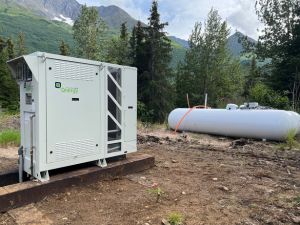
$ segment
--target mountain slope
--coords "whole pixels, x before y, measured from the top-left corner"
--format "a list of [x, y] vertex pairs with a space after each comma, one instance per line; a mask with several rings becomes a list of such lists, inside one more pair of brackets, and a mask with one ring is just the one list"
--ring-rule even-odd
[[10, 7], [12, 6], [4, 7], [0, 6], [0, 27], [1, 35], [5, 37], [11, 37], [15, 40], [19, 32], [23, 32], [25, 34], [27, 51], [31, 52], [39, 50], [40, 51], [46, 51], [54, 53], [59, 53], [58, 48], [60, 40], [65, 40], [71, 47], [73, 46], [72, 31], [71, 27], [65, 23], [46, 20], [40, 17], [33, 14], [29, 11], [21, 7]]
[[[232, 55], [236, 57], [240, 57], [245, 49], [244, 48], [240, 40], [241, 37], [245, 37], [245, 35], [238, 31], [232, 35], [228, 38], [228, 48]], [[255, 43], [257, 42], [253, 39], [248, 37], [248, 41], [253, 42], [251, 43]]]
[[[240, 40], [241, 37], [245, 37], [245, 35], [240, 32], [237, 32], [230, 36], [229, 35], [227, 46], [229, 50], [230, 53], [235, 57], [241, 57], [244, 50], [245, 50]], [[183, 48], [187, 49], [189, 48], [188, 41], [172, 36], [168, 37], [173, 41], [175, 42]], [[253, 39], [248, 37], [248, 40], [252, 43], [256, 43], [258, 42]]]
[[189, 48], [189, 44], [188, 41], [180, 38], [178, 38], [174, 36], [169, 36], [170, 40], [174, 41], [175, 42], [184, 48], [187, 48], [185, 49]]
[[132, 28], [137, 24], [137, 20], [133, 19], [129, 14], [117, 6], [112, 5], [110, 6], [106, 6], [108, 7], [102, 6], [98, 7], [99, 14], [107, 25], [112, 28], [117, 29], [119, 29], [121, 23], [126, 22], [127, 22], [127, 26], [131, 29]]
[[[49, 20], [55, 20], [72, 24], [76, 19], [79, 16], [82, 5], [75, 0], [0, 0], [0, 4], [1, 8], [6, 7], [15, 7], [24, 8], [32, 14], [45, 18]], [[126, 22], [131, 29], [138, 21], [133, 18], [126, 12], [122, 9], [114, 5], [105, 7], [105, 6], [96, 7], [101, 17], [108, 26], [112, 29], [118, 29], [121, 23]]]
[[[34, 12], [14, 2], [6, 0], [0, 0], [0, 35], [6, 37], [12, 37], [15, 41], [19, 32], [25, 33], [25, 42], [28, 53], [36, 51], [43, 51], [51, 53], [59, 53], [59, 45], [61, 40], [64, 40], [74, 52], [74, 43], [72, 35], [72, 27], [65, 23], [57, 21], [49, 20], [44, 16], [40, 16]], [[178, 62], [183, 59], [185, 52], [184, 48], [172, 41], [173, 53], [171, 66], [175, 68]], [[110, 29], [106, 35], [108, 40], [113, 36], [118, 34], [118, 29]], [[115, 19], [117, 20], [111, 19], [116, 27], [119, 18]], [[109, 18], [109, 14], [107, 14], [107, 19]], [[25, 3], [29, 4], [30, 2]]]
[[[61, 40], [63, 40], [74, 50], [74, 44], [72, 36], [72, 27], [60, 21], [68, 22], [69, 24], [76, 19], [80, 11], [81, 5], [75, 0], [0, 0], [0, 34], [6, 37], [16, 38], [19, 32], [24, 32], [26, 37], [26, 44], [28, 52], [39, 51], [44, 51], [54, 53], [58, 53], [59, 51], [58, 47]], [[97, 8], [104, 21], [106, 22], [110, 29], [107, 34], [107, 38], [110, 38], [118, 33], [119, 27], [122, 22], [127, 21], [128, 27], [133, 27], [136, 22], [128, 13], [116, 6], [102, 6]], [[183, 60], [187, 49], [188, 49], [188, 41], [172, 36], [168, 37], [172, 40], [173, 54], [171, 65], [174, 69], [178, 63]], [[237, 57], [240, 57], [240, 53], [244, 50], [240, 42], [239, 44], [239, 36], [244, 35], [239, 32], [229, 37], [228, 42], [228, 46], [232, 54]], [[53, 19], [60, 20], [55, 22]]]

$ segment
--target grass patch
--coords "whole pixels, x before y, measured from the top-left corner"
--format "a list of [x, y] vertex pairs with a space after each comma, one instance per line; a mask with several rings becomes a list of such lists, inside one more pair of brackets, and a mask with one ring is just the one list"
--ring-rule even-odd
[[300, 205], [300, 195], [295, 198], [294, 197], [294, 201], [296, 205]]
[[0, 133], [0, 145], [1, 147], [14, 146], [19, 146], [20, 144], [20, 132], [16, 130], [6, 130], [1, 132]]
[[290, 130], [287, 134], [286, 138], [285, 143], [279, 145], [279, 148], [283, 150], [287, 149], [292, 150], [292, 149], [299, 148], [300, 146], [300, 145], [297, 139], [298, 138], [300, 137], [297, 137], [297, 133], [295, 129], [291, 129], [293, 130]]
[[150, 189], [148, 189], [148, 193], [154, 195], [156, 198], [156, 203], [160, 202], [160, 200], [163, 194], [164, 195], [165, 193], [161, 188], [156, 185], [155, 185]]
[[296, 133], [297, 135], [296, 129], [293, 129], [289, 131], [287, 135], [286, 142], [287, 146], [291, 149], [298, 146], [298, 142], [296, 140]]
[[174, 212], [170, 214], [169, 214], [168, 218], [168, 222], [172, 225], [182, 225], [184, 220], [184, 219], [183, 215], [179, 213]]
[[165, 123], [160, 124], [158, 123], [143, 122], [139, 120], [138, 120], [137, 124], [137, 128], [140, 130], [154, 131], [161, 130], [169, 130], [168, 124], [167, 122]]

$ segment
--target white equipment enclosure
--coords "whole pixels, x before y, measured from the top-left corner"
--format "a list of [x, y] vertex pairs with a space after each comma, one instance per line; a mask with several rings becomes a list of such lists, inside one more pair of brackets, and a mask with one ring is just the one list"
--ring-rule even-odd
[[41, 181], [49, 180], [49, 170], [95, 161], [100, 166], [106, 166], [106, 158], [122, 156], [136, 151], [137, 121], [137, 68], [117, 65], [39, 52], [31, 54], [14, 59], [8, 62], [14, 77], [19, 81], [20, 89], [21, 145], [19, 152], [21, 176], [24, 171]]

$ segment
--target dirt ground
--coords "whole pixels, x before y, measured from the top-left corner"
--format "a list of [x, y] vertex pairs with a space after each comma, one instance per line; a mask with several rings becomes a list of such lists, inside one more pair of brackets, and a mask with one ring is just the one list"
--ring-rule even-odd
[[3, 173], [4, 173], [8, 170], [12, 170], [16, 168], [17, 168], [18, 158], [18, 149], [16, 148], [11, 147], [7, 148], [1, 148], [0, 146], [0, 174]]
[[[182, 214], [186, 225], [234, 224], [239, 225], [278, 224], [300, 224], [300, 150], [280, 150], [277, 143], [261, 142], [242, 140], [235, 141], [231, 139], [203, 135], [189, 134], [176, 134], [166, 131], [158, 131], [140, 130], [138, 152], [154, 155], [156, 159], [156, 166], [149, 170], [113, 180], [107, 180], [86, 186], [73, 186], [66, 192], [46, 197], [43, 201], [21, 208], [0, 215], [0, 224], [69, 224], [132, 225], [136, 224], [147, 225], [156, 225], [161, 224], [162, 219], [167, 218], [170, 213], [177, 212]], [[149, 189], [156, 182], [163, 192], [159, 202], [156, 202], [156, 196], [149, 193]], [[5, 161], [0, 157], [1, 164]]]

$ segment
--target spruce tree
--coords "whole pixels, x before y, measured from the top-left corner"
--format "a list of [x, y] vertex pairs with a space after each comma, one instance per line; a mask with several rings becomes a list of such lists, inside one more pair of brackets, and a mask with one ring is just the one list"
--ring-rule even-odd
[[245, 78], [244, 96], [247, 98], [249, 97], [250, 91], [260, 80], [260, 74], [259, 70], [257, 66], [257, 60], [255, 56], [252, 56], [250, 67], [248, 73]]
[[135, 65], [138, 69], [140, 74], [144, 73], [147, 70], [148, 62], [147, 52], [149, 52], [149, 46], [147, 46], [146, 41], [146, 33], [145, 29], [142, 24], [141, 21], [138, 21], [135, 31], [136, 35], [135, 40], [136, 38], [136, 46]]
[[120, 36], [116, 38], [112, 38], [109, 43], [107, 48], [106, 59], [107, 62], [123, 65], [130, 65], [132, 61], [130, 54], [129, 35], [126, 23], [122, 23], [120, 29]]
[[129, 34], [128, 32], [127, 23], [125, 22], [121, 24], [120, 31], [120, 38], [121, 40], [128, 41]]
[[131, 66], [136, 66], [136, 44], [137, 46], [136, 39], [136, 26], [134, 26], [132, 30], [132, 31], [129, 41], [129, 55], [132, 61], [131, 64]]
[[164, 30], [168, 23], [161, 23], [160, 19], [160, 15], [158, 11], [158, 2], [154, 0], [151, 7], [150, 14], [148, 26], [144, 28], [146, 30], [145, 43], [147, 64], [147, 70], [141, 75], [145, 83], [145, 84], [141, 93], [141, 99], [148, 109], [148, 110], [153, 112], [152, 119], [157, 122], [164, 122], [173, 105], [172, 88], [170, 83], [172, 74], [172, 69], [170, 68], [171, 54], [172, 50], [171, 46], [171, 42], [167, 36]]
[[5, 39], [0, 36], [0, 52], [1, 54], [4, 49], [6, 45], [6, 41], [4, 40]]
[[22, 32], [21, 31], [18, 35], [17, 44], [17, 56], [25, 55], [26, 54], [25, 39], [25, 34]]
[[15, 58], [15, 49], [13, 41], [10, 37], [6, 42], [7, 48], [8, 59], [12, 59]]
[[6, 62], [10, 59], [14, 58], [15, 57], [14, 52], [14, 47], [13, 43], [11, 39], [6, 40], [6, 42], [1, 36], [0, 39], [0, 102], [1, 108], [2, 108], [9, 111], [14, 111], [18, 110], [19, 106], [19, 87], [14, 79], [13, 79], [9, 70]]
[[148, 47], [146, 44], [146, 33], [145, 29], [142, 24], [141, 21], [138, 21], [137, 25], [133, 28], [132, 33], [130, 39], [130, 56], [132, 60], [132, 61], [131, 65], [138, 68], [138, 101], [139, 101], [141, 105], [145, 105], [143, 102], [144, 100], [142, 95], [148, 83], [147, 81], [147, 77], [145, 76], [146, 72], [148, 69], [148, 62], [149, 58], [147, 57]]
[[62, 40], [61, 40], [59, 48], [60, 52], [60, 55], [67, 56], [69, 55], [69, 48], [68, 44], [67, 44]]

